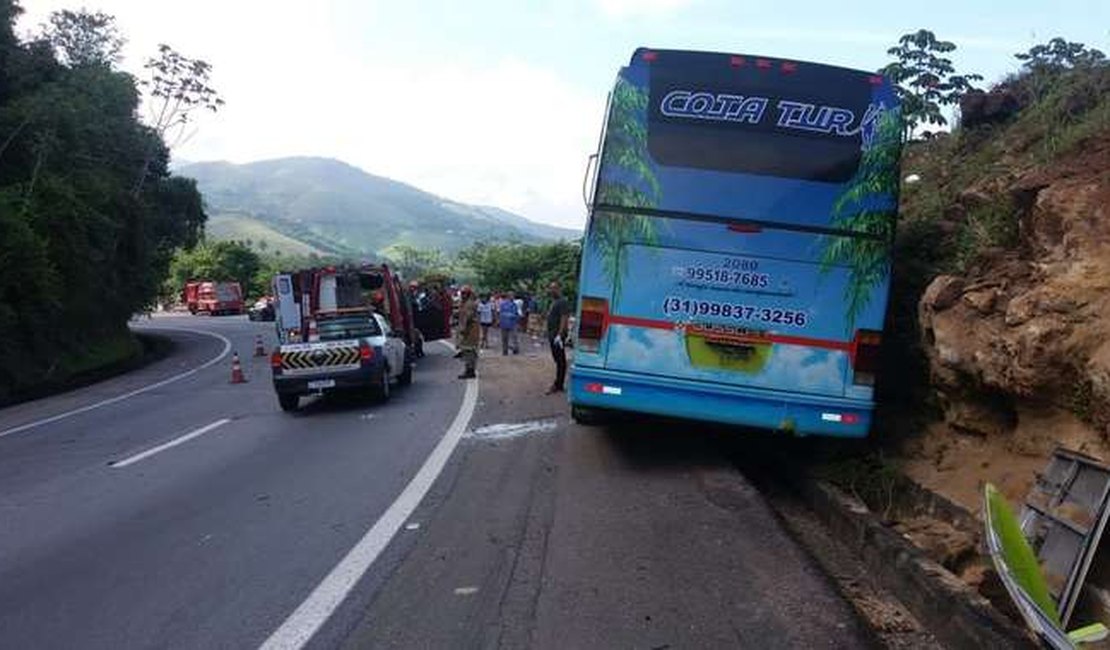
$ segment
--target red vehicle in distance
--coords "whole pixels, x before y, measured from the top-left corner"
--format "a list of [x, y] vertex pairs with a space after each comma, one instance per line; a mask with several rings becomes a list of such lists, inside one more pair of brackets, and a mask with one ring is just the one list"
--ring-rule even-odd
[[232, 314], [237, 315], [243, 313], [243, 296], [239, 282], [188, 281], [185, 286], [182, 293], [182, 299], [191, 314], [203, 313], [214, 315]]

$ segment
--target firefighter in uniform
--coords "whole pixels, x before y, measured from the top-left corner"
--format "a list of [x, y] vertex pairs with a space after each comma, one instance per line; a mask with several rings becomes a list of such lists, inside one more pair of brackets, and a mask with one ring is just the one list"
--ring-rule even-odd
[[465, 370], [458, 379], [467, 379], [476, 377], [475, 371], [481, 334], [477, 310], [477, 299], [469, 286], [464, 286], [460, 292], [461, 304], [459, 310], [459, 331], [458, 348], [465, 365]]

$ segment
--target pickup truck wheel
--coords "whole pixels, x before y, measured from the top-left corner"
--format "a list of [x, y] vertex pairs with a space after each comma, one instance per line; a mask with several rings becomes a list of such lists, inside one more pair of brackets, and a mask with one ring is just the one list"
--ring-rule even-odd
[[297, 410], [300, 396], [296, 394], [284, 393], [278, 393], [278, 399], [281, 409], [286, 412], [291, 412]]
[[400, 386], [407, 386], [411, 385], [413, 376], [413, 365], [411, 360], [406, 360], [404, 369], [399, 378], [398, 382]]
[[389, 400], [391, 390], [389, 373], [388, 368], [383, 365], [381, 373], [380, 384], [376, 389], [376, 398], [381, 402], [385, 402]]

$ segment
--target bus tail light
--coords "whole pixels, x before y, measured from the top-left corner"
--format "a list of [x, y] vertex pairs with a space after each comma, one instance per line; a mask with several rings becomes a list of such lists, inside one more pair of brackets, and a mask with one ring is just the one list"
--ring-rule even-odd
[[854, 425], [860, 423], [860, 415], [853, 413], [847, 413], [825, 412], [821, 414], [821, 419], [827, 422], [831, 422], [849, 425]]
[[597, 352], [607, 330], [609, 314], [608, 304], [607, 300], [601, 298], [583, 297], [578, 325], [576, 344], [582, 352]]
[[374, 355], [374, 349], [365, 341], [360, 344], [359, 351], [360, 361], [365, 364], [373, 359]]
[[853, 385], [874, 386], [876, 375], [878, 371], [880, 358], [881, 333], [873, 330], [858, 330], [853, 344], [852, 362], [853, 374]]
[[270, 364], [272, 369], [277, 370], [281, 370], [283, 363], [283, 357], [280, 349], [275, 349], [270, 358]]

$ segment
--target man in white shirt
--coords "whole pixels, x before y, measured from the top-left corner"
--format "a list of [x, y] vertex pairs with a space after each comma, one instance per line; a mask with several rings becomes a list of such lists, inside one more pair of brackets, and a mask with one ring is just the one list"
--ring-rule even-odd
[[488, 348], [488, 333], [494, 322], [494, 306], [490, 298], [489, 294], [483, 294], [477, 306], [479, 322], [481, 329], [481, 340], [480, 344], [481, 348]]

